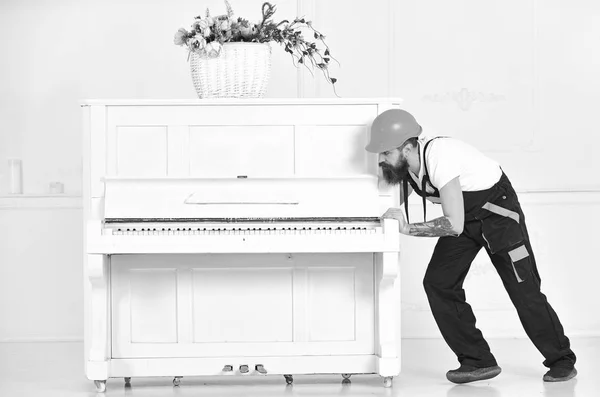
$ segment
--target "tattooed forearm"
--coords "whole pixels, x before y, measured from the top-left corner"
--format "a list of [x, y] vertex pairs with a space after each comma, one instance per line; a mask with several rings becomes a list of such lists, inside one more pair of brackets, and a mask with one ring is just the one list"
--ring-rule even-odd
[[453, 226], [448, 218], [444, 216], [433, 220], [428, 222], [411, 224], [409, 226], [409, 235], [415, 236], [432, 237], [451, 236], [455, 236], [458, 234], [453, 230]]

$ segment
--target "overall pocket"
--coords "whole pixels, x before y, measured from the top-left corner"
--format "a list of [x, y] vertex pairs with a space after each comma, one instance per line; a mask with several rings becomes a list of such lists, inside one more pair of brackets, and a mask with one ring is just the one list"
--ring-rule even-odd
[[506, 196], [503, 196], [493, 202], [487, 202], [481, 207], [491, 214], [481, 220], [483, 237], [487, 243], [490, 252], [494, 254], [504, 249], [512, 247], [523, 241], [524, 238], [520, 223], [520, 217], [519, 212], [513, 209], [518, 209], [518, 205], [516, 206], [511, 205], [511, 200], [506, 199]]

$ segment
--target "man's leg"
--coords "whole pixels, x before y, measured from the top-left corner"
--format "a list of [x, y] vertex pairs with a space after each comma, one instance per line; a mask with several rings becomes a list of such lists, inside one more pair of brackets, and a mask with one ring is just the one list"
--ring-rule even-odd
[[497, 365], [496, 361], [480, 330], [475, 327], [476, 320], [471, 308], [466, 301], [463, 283], [472, 262], [482, 246], [469, 236], [469, 222], [465, 226], [465, 232], [458, 237], [443, 237], [439, 238], [424, 278], [424, 285], [433, 315], [444, 339], [457, 356], [460, 363], [465, 366], [480, 368], [492, 367]]
[[544, 365], [552, 369], [547, 375], [553, 375], [543, 378], [547, 380], [565, 380], [576, 375], [574, 368], [576, 357], [570, 347], [570, 341], [566, 336], [559, 318], [540, 289], [541, 282], [526, 227], [524, 216], [520, 208], [514, 208], [519, 211], [521, 229], [523, 233], [523, 241], [517, 245], [493, 254], [486, 248], [495, 267], [516, 309], [526, 333], [537, 348], [545, 358]]

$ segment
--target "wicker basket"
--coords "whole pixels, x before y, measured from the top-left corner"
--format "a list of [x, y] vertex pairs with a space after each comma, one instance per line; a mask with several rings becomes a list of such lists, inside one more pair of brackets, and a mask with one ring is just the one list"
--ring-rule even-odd
[[236, 42], [223, 44], [220, 55], [212, 58], [192, 52], [190, 59], [190, 66], [193, 83], [199, 98], [259, 98], [264, 96], [270, 75], [271, 55], [271, 48], [269, 43], [246, 43]]

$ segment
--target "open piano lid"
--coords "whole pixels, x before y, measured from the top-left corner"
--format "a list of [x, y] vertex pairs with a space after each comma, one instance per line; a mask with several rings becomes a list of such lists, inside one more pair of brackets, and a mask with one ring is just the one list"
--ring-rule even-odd
[[106, 222], [118, 222], [147, 220], [222, 219], [334, 218], [376, 218], [380, 217], [378, 202], [379, 196], [377, 177], [369, 176], [338, 178], [251, 178], [244, 179], [230, 178], [154, 178], [150, 179], [138, 178], [105, 178], [105, 203], [104, 214]]

